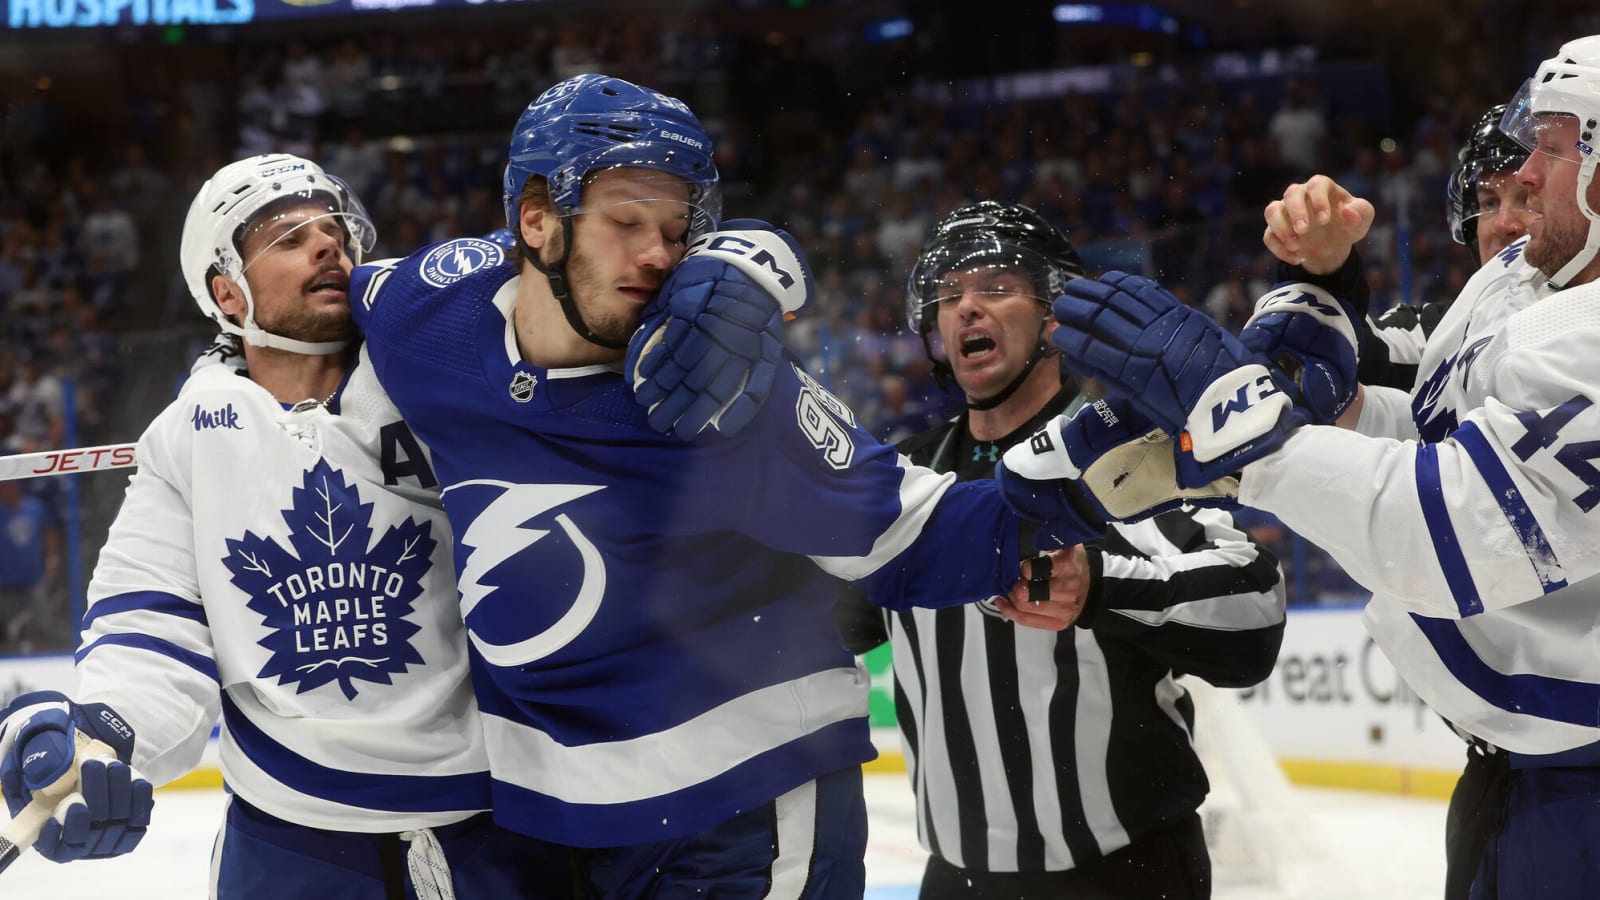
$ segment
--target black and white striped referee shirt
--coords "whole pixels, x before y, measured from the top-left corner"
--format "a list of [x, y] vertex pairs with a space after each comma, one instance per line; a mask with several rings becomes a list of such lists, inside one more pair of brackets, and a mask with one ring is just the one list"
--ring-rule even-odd
[[[847, 643], [859, 654], [887, 640], [893, 644], [896, 709], [909, 772], [917, 798], [919, 837], [928, 851], [959, 867], [998, 872], [1059, 871], [1105, 856], [1197, 810], [1209, 787], [1193, 745], [1194, 705], [1173, 676], [1188, 673], [1221, 686], [1247, 686], [1267, 677], [1275, 661], [1284, 628], [1283, 578], [1275, 558], [1236, 528], [1224, 511], [1171, 512], [1136, 524], [1115, 524], [1087, 552], [1093, 580], [1084, 613], [1074, 626], [1058, 633], [1013, 626], [988, 602], [950, 608], [886, 612], [847, 588], [838, 608]], [[900, 444], [912, 461], [968, 479], [991, 477], [996, 446], [971, 440], [964, 416]], [[1068, 387], [1037, 418], [998, 443], [998, 452], [1026, 438], [1073, 400]]]

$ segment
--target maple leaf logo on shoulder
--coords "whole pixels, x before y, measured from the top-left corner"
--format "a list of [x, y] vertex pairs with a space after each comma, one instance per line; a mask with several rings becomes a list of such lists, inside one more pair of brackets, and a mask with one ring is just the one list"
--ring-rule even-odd
[[249, 596], [248, 607], [260, 614], [272, 634], [258, 642], [273, 653], [258, 677], [278, 677], [280, 685], [297, 682], [301, 694], [336, 680], [348, 700], [357, 696], [356, 680], [390, 685], [392, 676], [424, 661], [410, 643], [420, 627], [406, 618], [418, 598], [437, 543], [431, 535], [432, 523], [406, 518], [372, 544], [372, 503], [363, 503], [355, 487], [322, 459], [292, 492], [292, 507], [283, 511], [293, 552], [274, 541], [247, 531], [243, 539], [227, 539], [228, 556], [222, 561], [233, 574], [232, 582]]

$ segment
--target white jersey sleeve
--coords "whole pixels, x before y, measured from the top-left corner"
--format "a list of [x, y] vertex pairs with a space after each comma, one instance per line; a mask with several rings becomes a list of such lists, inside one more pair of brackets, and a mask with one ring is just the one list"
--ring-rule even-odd
[[1359, 433], [1374, 437], [1391, 437], [1404, 440], [1417, 438], [1417, 431], [1411, 415], [1409, 394], [1394, 388], [1379, 386], [1363, 385], [1361, 389], [1363, 396], [1361, 411], [1355, 429]]
[[83, 622], [83, 648], [79, 652], [77, 699], [81, 702], [104, 702], [136, 725], [137, 736], [132, 764], [154, 783], [163, 784], [189, 772], [198, 762], [220, 710], [217, 669], [210, 629], [200, 599], [193, 544], [185, 538], [195, 531], [186, 482], [173, 474], [187, 470], [189, 444], [164, 441], [160, 429], [152, 428], [141, 437], [136, 449], [137, 467], [102, 551], [92, 586], [92, 598]]
[[1431, 617], [1467, 617], [1535, 599], [1600, 572], [1600, 528], [1591, 514], [1600, 500], [1600, 412], [1600, 383], [1591, 367], [1575, 364], [1600, 354], [1600, 286], [1592, 284], [1555, 294], [1512, 315], [1495, 336], [1465, 342], [1450, 364], [1467, 395], [1457, 406], [1466, 413], [1445, 440], [1432, 444], [1371, 437], [1324, 427], [1305, 427], [1290, 437], [1283, 450], [1246, 468], [1241, 485], [1241, 502], [1276, 513], [1287, 525], [1325, 549], [1361, 583]]

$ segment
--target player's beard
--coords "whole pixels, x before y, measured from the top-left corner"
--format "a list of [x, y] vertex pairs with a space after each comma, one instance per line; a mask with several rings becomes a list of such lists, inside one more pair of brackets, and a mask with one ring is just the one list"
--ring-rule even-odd
[[256, 313], [256, 325], [264, 331], [283, 337], [310, 343], [345, 341], [353, 340], [357, 333], [349, 308], [346, 304], [330, 305], [315, 304], [308, 298], [302, 297], [299, 302], [287, 310], [266, 316], [258, 309]]
[[[1578, 230], [1552, 216], [1545, 216], [1541, 220], [1528, 226], [1531, 237], [1524, 253], [1530, 265], [1547, 275], [1554, 275], [1584, 247], [1584, 234], [1579, 234]], [[1584, 219], [1584, 227], [1589, 223], [1589, 219]]]
[[584, 322], [593, 335], [607, 341], [619, 344], [627, 342], [638, 325], [641, 310], [630, 305], [619, 309], [613, 300], [606, 309], [598, 309], [600, 298], [606, 296], [608, 292], [596, 262], [574, 246], [566, 265], [567, 277], [573, 299]]
[[1529, 227], [1531, 238], [1525, 249], [1526, 260], [1548, 276], [1554, 276], [1584, 248], [1590, 221], [1575, 211], [1575, 215], [1571, 217], [1554, 217], [1546, 214]]

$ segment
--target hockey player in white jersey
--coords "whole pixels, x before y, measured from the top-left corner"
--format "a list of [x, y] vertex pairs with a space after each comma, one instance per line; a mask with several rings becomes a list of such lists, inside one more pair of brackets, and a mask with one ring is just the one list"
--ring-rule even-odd
[[525, 842], [490, 822], [487, 761], [472, 694], [451, 560], [452, 544], [429, 459], [360, 358], [347, 299], [349, 271], [373, 242], [372, 225], [356, 196], [312, 161], [266, 154], [218, 170], [194, 199], [181, 235], [182, 274], [202, 311], [242, 344], [242, 368], [204, 356], [176, 399], [153, 422], [137, 444], [138, 463], [90, 584], [73, 698], [42, 692], [19, 697], [0, 726], [0, 776], [13, 814], [71, 765], [74, 732], [83, 731], [116, 749], [117, 760], [82, 763], [82, 800], [59, 809], [34, 846], [56, 861], [111, 856], [132, 850], [152, 821], [151, 789], [193, 769], [220, 713], [222, 774], [232, 795], [213, 861], [213, 895], [225, 898], [337, 897], [516, 897]]
[[[1525, 234], [1532, 215], [1527, 206], [1527, 188], [1517, 182], [1515, 174], [1527, 157], [1527, 151], [1498, 129], [1507, 107], [1503, 104], [1492, 107], [1480, 117], [1467, 141], [1458, 151], [1458, 163], [1447, 183], [1447, 220], [1453, 240], [1467, 248], [1477, 269]], [[1414, 386], [1423, 346], [1454, 298], [1443, 298], [1418, 305], [1398, 304], [1369, 325], [1372, 339], [1362, 344], [1359, 374], [1361, 384], [1396, 387], [1408, 391]]]
[[[1329, 552], [1374, 594], [1365, 618], [1373, 637], [1420, 696], [1459, 728], [1510, 753], [1510, 774], [1483, 852], [1470, 897], [1590, 898], [1600, 873], [1600, 663], [1593, 646], [1600, 621], [1600, 466], [1600, 381], [1592, 362], [1600, 348], [1600, 195], [1595, 148], [1600, 117], [1600, 35], [1571, 41], [1542, 65], [1508, 109], [1500, 127], [1531, 152], [1515, 177], [1528, 190], [1529, 234], [1486, 262], [1438, 324], [1421, 359], [1421, 380], [1409, 395], [1379, 388], [1363, 389], [1352, 406], [1357, 431], [1307, 425], [1288, 399], [1297, 387], [1149, 281], [1123, 276], [1073, 282], [1055, 305], [1060, 345], [1177, 437], [1179, 480], [1192, 484], [1240, 470], [1239, 501], [1268, 511]], [[1268, 207], [1266, 242], [1275, 254], [1315, 275], [1334, 272], [1371, 223], [1371, 205], [1315, 178]], [[1307, 284], [1296, 289], [1307, 314], [1334, 325], [1342, 315], [1330, 296]]]

